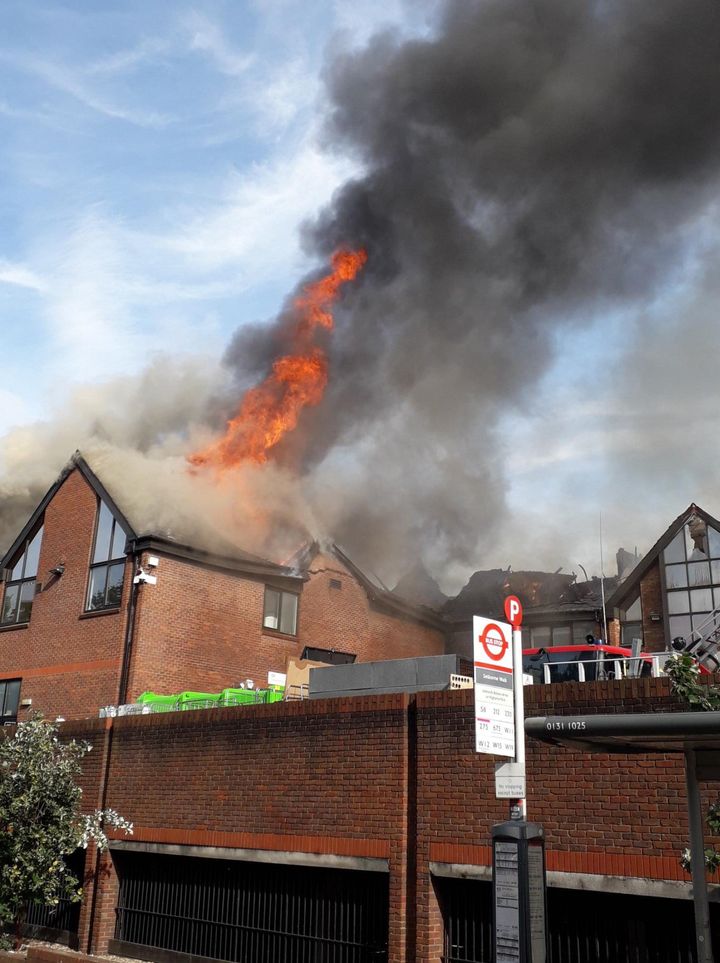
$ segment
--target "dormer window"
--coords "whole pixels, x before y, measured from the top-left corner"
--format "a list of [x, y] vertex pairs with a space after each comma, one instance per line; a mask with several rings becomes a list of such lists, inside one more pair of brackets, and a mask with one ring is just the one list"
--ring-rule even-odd
[[14, 563], [7, 573], [0, 624], [7, 625], [29, 623], [33, 601], [36, 593], [36, 584], [43, 530], [42, 526], [27, 538], [19, 552]]
[[125, 567], [125, 552], [126, 534], [104, 502], [99, 501], [98, 512], [92, 560], [90, 572], [86, 610], [90, 611], [116, 608], [120, 605]]

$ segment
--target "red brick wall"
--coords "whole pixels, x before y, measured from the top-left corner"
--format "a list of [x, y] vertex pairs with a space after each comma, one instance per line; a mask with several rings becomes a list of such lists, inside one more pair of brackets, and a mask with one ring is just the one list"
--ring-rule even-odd
[[[32, 710], [41, 710], [47, 717], [97, 715], [98, 706], [116, 702], [125, 625], [125, 611], [131, 578], [130, 565], [127, 569], [120, 612], [84, 617], [84, 612], [97, 502], [95, 493], [76, 469], [68, 477], [46, 509], [38, 578], [45, 588], [34, 600], [30, 621], [26, 627], [0, 628], [0, 678], [22, 677], [21, 699], [33, 698]], [[65, 573], [54, 581], [48, 570], [64, 563]]]
[[[528, 817], [544, 826], [547, 840], [547, 869], [577, 873], [689, 880], [677, 861], [680, 851], [687, 843], [686, 800], [682, 754], [641, 756], [580, 753], [527, 740]], [[486, 865], [491, 864], [490, 827], [508, 818], [508, 802], [494, 798], [494, 757], [475, 754], [473, 746], [473, 694], [462, 691], [418, 693], [418, 923], [423, 960], [437, 959], [442, 951], [437, 901], [429, 875], [429, 861]], [[643, 680], [526, 687], [526, 716], [670, 710], [684, 708], [670, 700], [667, 680]]]
[[[441, 920], [429, 867], [430, 861], [490, 865], [490, 826], [507, 818], [507, 802], [494, 799], [494, 758], [474, 753], [472, 692], [462, 690], [234, 708], [108, 720], [113, 741], [107, 803], [135, 822], [136, 841], [379, 857], [390, 859], [391, 962], [409, 960], [417, 938], [419, 961], [437, 960], [441, 950]], [[688, 881], [678, 862], [679, 851], [687, 844], [686, 805], [682, 758], [678, 755], [633, 756], [579, 753], [528, 740], [529, 817], [545, 826], [548, 869], [576, 873]], [[526, 715], [678, 710], [684, 708], [670, 699], [667, 680], [647, 679], [526, 688]], [[112, 874], [101, 885], [95, 912], [101, 926], [95, 944], [102, 951], [111, 928], [115, 881]]]
[[[420, 623], [380, 611], [369, 602], [367, 594], [351, 573], [333, 555], [318, 554], [313, 562], [308, 573], [310, 577], [304, 588], [300, 604], [300, 633], [303, 644], [355, 653], [360, 661], [367, 661], [441, 654], [446, 650], [444, 636], [440, 631]], [[340, 588], [331, 586], [331, 581], [340, 581]]]
[[134, 839], [151, 841], [389, 858], [391, 866], [391, 941], [394, 961], [404, 960], [402, 908], [405, 883], [405, 822], [407, 810], [407, 695], [393, 695], [344, 700], [279, 704], [117, 719], [114, 723], [113, 762], [107, 803], [135, 822]]
[[[643, 622], [643, 646], [646, 651], [664, 651], [666, 647], [666, 628], [664, 620], [660, 568], [660, 564], [657, 560], [643, 577], [640, 584]], [[659, 619], [652, 619], [653, 614], [658, 615]]]
[[147, 690], [168, 694], [189, 690], [216, 692], [250, 678], [260, 687], [266, 686], [268, 671], [284, 672], [287, 657], [300, 655], [302, 645], [299, 639], [265, 631], [262, 627], [265, 584], [234, 573], [160, 555], [156, 585], [143, 584], [139, 587], [128, 702]]

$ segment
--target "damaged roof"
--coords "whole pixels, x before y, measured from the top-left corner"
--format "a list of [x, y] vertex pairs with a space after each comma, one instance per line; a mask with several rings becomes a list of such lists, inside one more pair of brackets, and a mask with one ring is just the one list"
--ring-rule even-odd
[[[133, 547], [139, 550], [149, 548], [217, 567], [233, 569], [259, 577], [280, 577], [297, 579], [298, 575], [292, 569], [241, 549], [221, 532], [209, 527], [205, 530], [187, 513], [183, 513], [182, 498], [174, 502], [165, 496], [162, 484], [153, 486], [150, 479], [140, 498], [121, 473], [113, 472], [113, 484], [108, 488], [100, 477], [102, 465], [92, 467], [85, 455], [77, 451], [62, 470], [0, 562], [4, 570], [37, 524], [49, 503], [73, 471], [78, 470], [97, 495], [112, 511]], [[165, 497], [164, 512], [158, 514], [173, 518], [173, 527], [150, 523], [149, 519], [155, 517], [155, 507]], [[93, 468], [100, 468], [100, 475]]]

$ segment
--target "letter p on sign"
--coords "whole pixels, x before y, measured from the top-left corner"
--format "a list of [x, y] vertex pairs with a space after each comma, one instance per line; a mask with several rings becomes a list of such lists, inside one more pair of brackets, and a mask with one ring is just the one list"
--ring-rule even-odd
[[509, 596], [505, 598], [504, 608], [505, 616], [515, 630], [521, 626], [523, 613], [521, 601], [515, 596]]

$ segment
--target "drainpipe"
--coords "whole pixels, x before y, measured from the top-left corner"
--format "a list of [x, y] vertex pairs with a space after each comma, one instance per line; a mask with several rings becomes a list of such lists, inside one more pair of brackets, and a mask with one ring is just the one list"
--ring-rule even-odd
[[131, 554], [133, 577], [130, 598], [128, 605], [122, 664], [119, 686], [117, 704], [122, 706], [126, 701], [128, 687], [135, 627], [135, 620], [137, 601], [137, 596], [140, 584], [134, 581], [134, 575], [137, 569], [140, 556], [135, 550], [135, 542], [131, 546]]
[[685, 763], [688, 804], [688, 816], [690, 835], [692, 886], [694, 908], [697, 955], [699, 963], [713, 963], [713, 953], [711, 937], [704, 851], [703, 817], [701, 801], [696, 772], [696, 755], [694, 749], [688, 748], [685, 752]]

